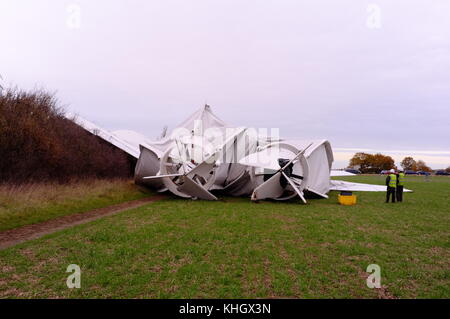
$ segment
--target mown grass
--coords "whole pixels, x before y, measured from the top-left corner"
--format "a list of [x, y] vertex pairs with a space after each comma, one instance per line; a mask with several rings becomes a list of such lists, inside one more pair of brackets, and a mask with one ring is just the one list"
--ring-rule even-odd
[[10, 229], [29, 224], [45, 221], [57, 217], [86, 211], [115, 204], [122, 202], [149, 196], [149, 191], [136, 186], [132, 181], [119, 179], [86, 179], [65, 184], [51, 183], [38, 183], [14, 185], [12, 184], [0, 184], [0, 231]]
[[[449, 208], [450, 178], [433, 177], [431, 182], [425, 182], [422, 177], [410, 177], [406, 186], [416, 192], [405, 194], [405, 201], [400, 204], [384, 204], [384, 193], [358, 193], [358, 205], [350, 207], [337, 205], [337, 192], [332, 192], [328, 200], [310, 200], [308, 204], [270, 202], [252, 203], [247, 198], [225, 198], [217, 202], [193, 201], [172, 198], [161, 201], [59, 232], [0, 252], [0, 297], [45, 298], [49, 297], [78, 298], [276, 298], [450, 298]], [[366, 269], [369, 264], [377, 264], [381, 267], [382, 289], [369, 289], [366, 285]], [[81, 272], [81, 289], [68, 289], [66, 285], [66, 269], [69, 264], [79, 264]], [[383, 183], [383, 177], [373, 176], [348, 177], [349, 181]]]

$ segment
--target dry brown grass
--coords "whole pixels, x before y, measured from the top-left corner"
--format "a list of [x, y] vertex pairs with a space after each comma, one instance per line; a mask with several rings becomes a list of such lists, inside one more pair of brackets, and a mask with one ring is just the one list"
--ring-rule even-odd
[[113, 179], [109, 180], [95, 179], [88, 179], [69, 182], [71, 183], [62, 184], [51, 182], [37, 183], [37, 182], [22, 184], [14, 184], [10, 183], [0, 184], [0, 202], [5, 205], [12, 205], [23, 208], [30, 207], [34, 207], [49, 202], [54, 201], [54, 202], [80, 198], [94, 194], [101, 194], [115, 189], [119, 187], [122, 188], [128, 182], [121, 179]]
[[52, 182], [20, 184], [19, 185], [8, 183], [0, 184], [0, 230], [4, 230], [69, 214], [85, 211], [147, 196], [146, 190], [136, 186], [132, 181], [121, 179], [83, 179], [64, 184]]

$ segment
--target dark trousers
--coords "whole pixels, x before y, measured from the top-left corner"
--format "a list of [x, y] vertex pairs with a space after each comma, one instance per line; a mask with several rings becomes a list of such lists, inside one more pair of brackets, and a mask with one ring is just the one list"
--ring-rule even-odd
[[402, 202], [403, 196], [403, 186], [397, 186], [396, 193], [396, 197], [398, 202]]
[[395, 203], [396, 199], [396, 188], [394, 187], [387, 187], [386, 199], [386, 203], [390, 202], [389, 201], [390, 196], [392, 196], [392, 203]]

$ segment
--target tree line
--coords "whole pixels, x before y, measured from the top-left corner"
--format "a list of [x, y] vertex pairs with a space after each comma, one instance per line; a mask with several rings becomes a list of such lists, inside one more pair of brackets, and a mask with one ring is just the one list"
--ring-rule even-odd
[[66, 117], [64, 108], [59, 105], [54, 95], [41, 90], [31, 91], [30, 92], [14, 89], [9, 89], [5, 92], [0, 92], [0, 182], [21, 182], [54, 180], [64, 182], [69, 180], [90, 177], [127, 177], [131, 175], [132, 167], [129, 156], [77, 125], [73, 120]]
[[[349, 167], [358, 167], [361, 173], [379, 173], [383, 170], [388, 170], [396, 167], [394, 159], [390, 156], [387, 156], [380, 153], [375, 154], [371, 154], [362, 152], [358, 152], [350, 159], [349, 163]], [[423, 171], [427, 172], [431, 172], [433, 170], [422, 160], [415, 160], [409, 156], [404, 158], [401, 162], [401, 166], [404, 170]], [[446, 169], [450, 172], [450, 167]]]

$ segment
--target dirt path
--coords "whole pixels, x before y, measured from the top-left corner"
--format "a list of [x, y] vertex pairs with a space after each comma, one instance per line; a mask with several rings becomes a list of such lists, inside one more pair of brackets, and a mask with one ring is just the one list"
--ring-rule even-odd
[[97, 209], [82, 213], [78, 213], [53, 219], [39, 223], [24, 226], [6, 231], [0, 232], [0, 250], [29, 240], [38, 238], [51, 233], [77, 225], [86, 223], [100, 218], [106, 216], [112, 215], [129, 209], [136, 208], [155, 201], [165, 198], [163, 195], [156, 195], [152, 197], [130, 201], [102, 208]]

